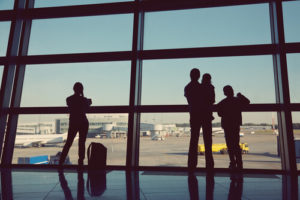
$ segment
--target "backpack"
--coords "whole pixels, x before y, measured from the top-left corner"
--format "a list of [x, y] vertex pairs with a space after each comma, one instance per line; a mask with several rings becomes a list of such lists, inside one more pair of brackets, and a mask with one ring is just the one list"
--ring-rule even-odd
[[107, 149], [103, 144], [99, 143], [92, 142], [89, 146], [87, 151], [88, 165], [88, 169], [96, 170], [101, 169], [105, 169], [106, 165], [107, 151]]

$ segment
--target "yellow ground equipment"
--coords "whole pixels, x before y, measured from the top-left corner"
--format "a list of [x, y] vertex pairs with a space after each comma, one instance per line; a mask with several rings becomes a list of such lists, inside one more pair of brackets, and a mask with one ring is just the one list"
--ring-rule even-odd
[[[219, 153], [224, 154], [228, 152], [227, 145], [224, 143], [221, 143], [217, 144], [213, 144], [212, 147], [212, 152], [221, 152]], [[249, 147], [247, 143], [240, 143], [240, 147], [242, 151], [243, 154], [247, 154], [249, 151]], [[198, 144], [198, 152], [201, 156], [202, 155], [205, 153], [205, 149], [204, 144]]]

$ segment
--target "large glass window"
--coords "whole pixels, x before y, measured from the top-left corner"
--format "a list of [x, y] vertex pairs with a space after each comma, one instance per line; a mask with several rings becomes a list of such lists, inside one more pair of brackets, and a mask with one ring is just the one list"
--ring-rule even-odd
[[29, 55], [48, 54], [77, 53], [95, 52], [118, 51], [126, 51], [131, 50], [132, 44], [132, 32], [133, 14], [123, 14], [121, 15], [111, 15], [87, 17], [77, 17], [60, 19], [33, 20], [29, 49]]
[[41, 7], [54, 7], [63, 6], [78, 5], [95, 4], [110, 3], [119, 2], [134, 1], [132, 0], [36, 0], [35, 2], [35, 6], [36, 8]]
[[1, 0], [0, 3], [0, 10], [9, 10], [13, 9], [14, 5], [14, 0]]
[[184, 87], [190, 82], [190, 70], [193, 68], [198, 68], [203, 76], [204, 73], [210, 73], [212, 77], [212, 83], [215, 87], [216, 99], [216, 103], [217, 103], [224, 98], [223, 89], [224, 85], [231, 85], [236, 93], [240, 92], [249, 98], [252, 103], [275, 103], [275, 94], [272, 56], [244, 56], [240, 57], [230, 57], [208, 58], [186, 59], [151, 60], [147, 60], [143, 61], [143, 73], [142, 96], [142, 104], [186, 104], [187, 102], [184, 96]]
[[[57, 153], [62, 151], [66, 139], [69, 126], [68, 114], [60, 115], [44, 115], [20, 115], [17, 130], [13, 159], [13, 163], [23, 164], [26, 158], [41, 156], [47, 156], [50, 161]], [[125, 165], [126, 155], [128, 120], [128, 114], [89, 114], [87, 115], [89, 122], [89, 129], [86, 142], [86, 151], [91, 142], [101, 142], [107, 149], [107, 165]], [[68, 154], [71, 164], [77, 164], [78, 156], [78, 137], [76, 137]], [[87, 159], [84, 160], [85, 164], [87, 164]]]
[[[179, 166], [186, 167], [187, 165], [188, 151], [190, 139], [190, 134], [189, 113], [146, 113], [141, 115], [140, 146], [140, 165], [145, 166]], [[250, 168], [255, 169], [259, 168], [268, 169], [281, 169], [281, 163], [277, 147], [277, 141], [278, 131], [276, 131], [277, 119], [276, 113], [266, 112], [262, 113], [252, 112], [244, 113], [243, 114], [243, 125], [241, 126], [240, 137], [240, 143], [242, 144], [244, 168]], [[223, 155], [225, 146], [224, 132], [220, 124], [220, 119], [215, 112], [214, 114], [213, 127], [213, 137], [215, 168], [227, 168], [229, 165], [229, 159], [227, 154]], [[205, 167], [205, 159], [200, 150], [198, 158], [198, 167]], [[202, 130], [199, 140], [199, 145], [203, 145]]]
[[287, 54], [288, 75], [289, 81], [290, 99], [292, 103], [300, 103], [300, 95], [299, 91], [300, 79], [299, 80], [300, 72], [300, 54], [298, 53], [296, 54]]
[[300, 2], [298, 1], [292, 1], [288, 2], [283, 2], [283, 10], [284, 20], [285, 38], [286, 42], [300, 42], [300, 23], [299, 21], [300, 15], [299, 11], [300, 7]]
[[180, 48], [200, 47], [221, 46], [256, 44], [262, 44], [271, 43], [270, 25], [269, 18], [269, 9], [268, 4], [260, 4], [258, 5], [234, 6], [227, 7], [207, 8], [174, 11], [156, 12], [152, 12], [146, 13], [145, 20], [145, 30], [144, 49], [157, 49]]
[[27, 65], [21, 102], [21, 106], [27, 107], [44, 106], [66, 106], [66, 98], [74, 93], [73, 90], [73, 86], [75, 82], [82, 82], [84, 89], [84, 95], [87, 97], [92, 99], [92, 106], [109, 105], [129, 105], [130, 71], [130, 62], [102, 62], [100, 63], [84, 63], [62, 64], [40, 65]]
[[[6, 56], [7, 46], [9, 37], [10, 25], [12, 23], [8, 22], [0, 22], [0, 56]], [[1, 4], [0, 6], [1, 8]]]

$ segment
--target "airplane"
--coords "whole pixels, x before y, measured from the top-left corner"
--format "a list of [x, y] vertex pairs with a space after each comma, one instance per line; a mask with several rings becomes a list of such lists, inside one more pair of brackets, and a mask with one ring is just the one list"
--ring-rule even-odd
[[[219, 127], [213, 127], [212, 130], [212, 135], [219, 134], [224, 134], [224, 132], [223, 128]], [[200, 135], [203, 135], [203, 130], [201, 127]]]
[[[42, 135], [38, 134], [24, 135], [16, 135], [15, 146], [18, 147], [39, 147], [56, 144], [59, 143], [63, 143], [67, 138], [67, 133], [62, 133], [64, 134], [48, 134]], [[75, 137], [75, 140], [79, 138], [77, 137], [79, 136]]]

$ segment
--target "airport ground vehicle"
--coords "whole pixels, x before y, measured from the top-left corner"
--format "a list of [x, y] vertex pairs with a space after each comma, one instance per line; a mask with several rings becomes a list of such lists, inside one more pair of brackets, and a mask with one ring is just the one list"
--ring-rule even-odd
[[[213, 144], [212, 147], [212, 152], [218, 152], [222, 154], [226, 154], [228, 152], [227, 145], [224, 143], [220, 143], [216, 144]], [[243, 154], [247, 154], [249, 151], [249, 147], [247, 143], [240, 143], [240, 146]], [[198, 144], [198, 152], [201, 156], [202, 155], [205, 153], [205, 149], [204, 144]]]

